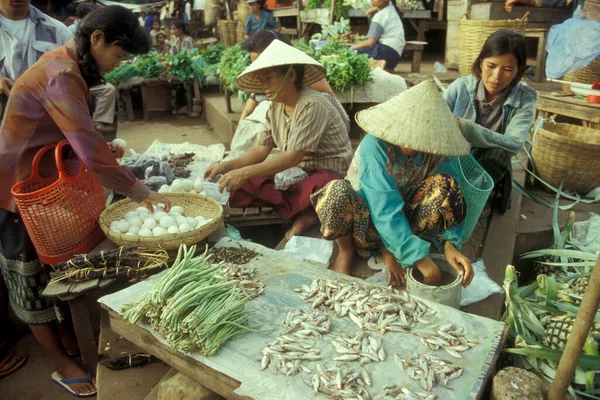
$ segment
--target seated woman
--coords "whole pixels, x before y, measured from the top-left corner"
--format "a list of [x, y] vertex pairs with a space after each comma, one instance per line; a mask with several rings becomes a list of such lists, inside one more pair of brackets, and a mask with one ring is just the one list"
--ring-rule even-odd
[[322, 225], [321, 232], [326, 240], [336, 240], [340, 252], [331, 269], [349, 275], [356, 247], [366, 249], [382, 248], [384, 261], [390, 272], [392, 284], [405, 284], [405, 268], [415, 265], [422, 273], [426, 284], [438, 285], [441, 280], [441, 272], [429, 256], [430, 241], [443, 250], [446, 261], [463, 276], [462, 282], [465, 287], [472, 281], [473, 273], [470, 260], [460, 252], [466, 213], [466, 204], [453, 167], [448, 157], [467, 155], [471, 146], [463, 138], [451, 113], [432, 82], [428, 81], [406, 91], [382, 104], [358, 113], [356, 122], [368, 133], [363, 139], [345, 180], [332, 181], [310, 198]]
[[183, 22], [178, 20], [174, 22], [171, 27], [171, 33], [174, 39], [171, 44], [170, 51], [171, 54], [177, 54], [183, 52], [187, 54], [194, 49], [194, 43], [187, 30]]
[[[276, 39], [290, 45], [286, 38], [281, 33], [270, 30], [263, 30], [255, 33], [246, 41], [242, 45], [245, 50], [249, 52], [251, 61], [254, 62], [263, 51]], [[350, 124], [349, 118], [342, 106], [335, 97], [332, 89], [325, 78], [308, 86], [312, 89], [324, 94], [336, 107], [342, 116], [349, 132]], [[268, 99], [262, 94], [256, 94], [252, 93], [246, 103], [240, 119], [244, 119], [251, 115], [260, 102]]]
[[[285, 235], [288, 239], [316, 223], [317, 219], [310, 202], [310, 195], [332, 180], [341, 178], [346, 172], [352, 157], [351, 143], [343, 119], [333, 104], [322, 95], [307, 86], [324, 78], [325, 68], [306, 54], [276, 39], [237, 79], [236, 86], [245, 92], [264, 92], [272, 103], [266, 115], [266, 127], [259, 139], [259, 144], [238, 158], [211, 166], [204, 175], [211, 181], [224, 174], [219, 180], [220, 190], [231, 191], [230, 205], [237, 207], [269, 206], [274, 208], [284, 220], [296, 218], [291, 230]], [[276, 189], [274, 176], [293, 167], [299, 167], [310, 176], [284, 190]], [[266, 160], [275, 146], [282, 152], [276, 157]]]
[[248, 38], [255, 33], [264, 30], [274, 30], [279, 31], [281, 28], [278, 22], [269, 11], [265, 10], [264, 6], [265, 2], [264, 0], [248, 0], [247, 3], [250, 8], [251, 14], [247, 18], [244, 29], [245, 37]]
[[[453, 113], [458, 118], [464, 137], [472, 144], [474, 156], [482, 167], [490, 174], [495, 184], [494, 193], [491, 197], [500, 212], [504, 213], [509, 207], [512, 188], [511, 157], [520, 151], [524, 145], [534, 116], [537, 97], [536, 91], [521, 81], [526, 68], [527, 51], [525, 37], [510, 30], [499, 30], [490, 35], [472, 66], [472, 74], [458, 79], [452, 83], [443, 95]], [[484, 210], [484, 216], [491, 212], [491, 203]]]
[[371, 59], [383, 61], [382, 68], [389, 69], [394, 69], [400, 60], [405, 43], [405, 37], [402, 22], [400, 17], [401, 13], [396, 4], [396, 0], [371, 0], [371, 4], [374, 8], [375, 15], [373, 17], [365, 40], [350, 47], [351, 50], [357, 50], [357, 54], [367, 54]]

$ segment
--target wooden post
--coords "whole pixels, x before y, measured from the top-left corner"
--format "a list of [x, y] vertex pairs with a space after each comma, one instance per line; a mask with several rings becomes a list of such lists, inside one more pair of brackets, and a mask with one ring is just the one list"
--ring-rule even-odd
[[600, 300], [600, 255], [597, 260], [578, 312], [570, 335], [569, 335], [565, 349], [559, 363], [554, 381], [553, 380], [549, 394], [549, 400], [561, 400], [565, 399], [566, 394], [582, 352], [583, 347], [588, 335], [596, 314]]
[[[335, 11], [335, 4], [336, 0], [331, 0], [331, 5], [330, 9], [329, 22], [330, 25], [334, 25], [333, 24], [335, 20], [334, 9]], [[300, 1], [302, 0], [298, 0]]]

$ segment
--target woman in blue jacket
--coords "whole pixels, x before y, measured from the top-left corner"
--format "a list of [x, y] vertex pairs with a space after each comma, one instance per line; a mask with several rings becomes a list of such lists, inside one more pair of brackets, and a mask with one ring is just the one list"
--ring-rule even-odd
[[[493, 179], [495, 184], [493, 197], [500, 212], [504, 213], [510, 207], [510, 195], [512, 186], [511, 157], [519, 152], [524, 145], [534, 116], [537, 97], [536, 91], [521, 81], [526, 68], [527, 51], [525, 38], [518, 33], [508, 30], [499, 30], [489, 36], [472, 67], [472, 74], [458, 79], [452, 83], [443, 95], [453, 113], [457, 117], [463, 134], [473, 149], [472, 154]], [[491, 211], [491, 203], [484, 210], [484, 216]]]
[[279, 32], [281, 28], [278, 22], [269, 11], [264, 10], [264, 0], [248, 0], [247, 3], [250, 8], [251, 14], [247, 18], [244, 31], [247, 39], [254, 33], [265, 30], [273, 30]]

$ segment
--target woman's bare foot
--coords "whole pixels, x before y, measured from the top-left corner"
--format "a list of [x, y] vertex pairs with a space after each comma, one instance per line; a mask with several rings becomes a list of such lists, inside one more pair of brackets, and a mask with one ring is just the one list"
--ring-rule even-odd
[[0, 378], [7, 376], [18, 370], [25, 363], [27, 356], [21, 352], [10, 349], [5, 351], [3, 357], [0, 361]]
[[[61, 378], [63, 380], [79, 378], [87, 378], [88, 373], [81, 368], [69, 357], [67, 357], [62, 364], [57, 365], [57, 371]], [[79, 394], [84, 394], [93, 392], [96, 390], [95, 383], [95, 378], [93, 378], [92, 382], [72, 383], [67, 385], [74, 391]]]
[[336, 258], [334, 262], [330, 267], [331, 270], [340, 273], [348, 275], [350, 274], [352, 264], [354, 256], [354, 252], [344, 252], [340, 251]]
[[298, 236], [307, 229], [314, 225], [318, 222], [318, 218], [313, 209], [311, 212], [302, 212], [296, 219], [293, 224], [291, 229], [285, 234], [285, 239], [289, 241], [293, 236]]

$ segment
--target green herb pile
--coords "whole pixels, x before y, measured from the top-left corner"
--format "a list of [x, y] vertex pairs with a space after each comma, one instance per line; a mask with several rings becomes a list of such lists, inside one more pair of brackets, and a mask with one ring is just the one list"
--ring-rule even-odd
[[[329, 10], [331, 7], [331, 0], [308, 0], [307, 4], [304, 8], [304, 10], [320, 9], [324, 8]], [[336, 20], [338, 20], [343, 17], [347, 17], [348, 11], [352, 7], [345, 5], [343, 1], [336, 1], [334, 7], [334, 16]]]
[[[239, 44], [226, 48], [223, 52], [218, 72], [221, 83], [224, 88], [232, 93], [236, 93], [235, 82], [237, 78], [250, 64], [250, 58], [249, 53], [242, 48], [241, 44]], [[249, 94], [242, 92], [238, 92], [238, 96], [245, 100]]]
[[316, 49], [313, 45], [302, 40], [294, 44], [295, 47], [303, 51], [324, 65], [326, 69], [326, 79], [333, 89], [340, 93], [344, 93], [352, 90], [355, 85], [362, 86], [373, 81], [367, 55], [358, 55], [352, 51], [347, 46], [336, 41], [332, 41], [322, 48]]

